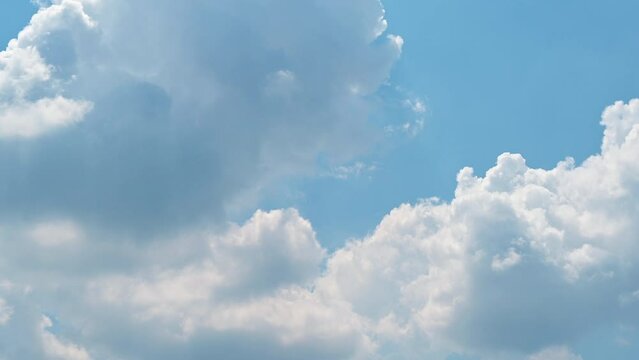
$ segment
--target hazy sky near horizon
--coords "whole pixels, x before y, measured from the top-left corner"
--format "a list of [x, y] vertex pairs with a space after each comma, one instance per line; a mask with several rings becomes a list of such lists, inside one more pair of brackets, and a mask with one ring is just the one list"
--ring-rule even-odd
[[0, 359], [339, 359], [548, 360], [631, 359], [639, 356], [639, 104], [639, 28], [634, 15], [639, 9], [633, 1], [434, 0], [422, 1], [376, 0], [242, 0], [190, 1], [60, 0], [48, 1], [8, 0], [0, 4], [0, 101]]

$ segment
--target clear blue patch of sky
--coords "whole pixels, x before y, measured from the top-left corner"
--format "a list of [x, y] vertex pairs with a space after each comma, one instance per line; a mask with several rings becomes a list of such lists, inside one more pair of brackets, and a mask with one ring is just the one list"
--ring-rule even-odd
[[2, 0], [0, 3], [0, 47], [3, 51], [9, 40], [16, 37], [19, 31], [23, 29], [26, 24], [28, 24], [31, 17], [35, 12], [37, 8], [28, 0]]
[[603, 328], [593, 331], [585, 337], [577, 342], [574, 347], [576, 352], [582, 355], [584, 360], [611, 359], [635, 359], [639, 358], [639, 329], [635, 329], [630, 327], [619, 325], [620, 326]]

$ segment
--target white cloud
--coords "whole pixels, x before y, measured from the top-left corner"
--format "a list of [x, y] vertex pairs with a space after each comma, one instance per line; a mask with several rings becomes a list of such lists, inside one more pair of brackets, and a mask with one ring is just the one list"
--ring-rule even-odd
[[[481, 355], [504, 351], [522, 355], [579, 336], [581, 330], [623, 320], [618, 315], [619, 294], [606, 291], [612, 280], [615, 288], [636, 289], [631, 280], [636, 265], [626, 234], [633, 233], [638, 214], [633, 208], [618, 210], [618, 204], [632, 204], [637, 195], [637, 182], [624, 182], [637, 165], [619, 167], [614, 163], [638, 153], [634, 148], [639, 138], [628, 137], [617, 150], [592, 157], [580, 166], [564, 161], [552, 170], [529, 169], [522, 156], [507, 153], [499, 157], [497, 164], [482, 178], [474, 176], [471, 168], [460, 171], [455, 199], [448, 204], [435, 199], [398, 207], [389, 213], [370, 236], [347, 244], [329, 257], [324, 274], [317, 276], [311, 288], [300, 288], [311, 276], [289, 282], [263, 281], [261, 273], [274, 273], [270, 259], [264, 263], [262, 244], [267, 244], [276, 263], [287, 263], [285, 254], [295, 257], [295, 246], [287, 245], [281, 253], [278, 245], [265, 239], [301, 239], [315, 259], [322, 259], [310, 225], [293, 212], [258, 213], [242, 227], [235, 227], [213, 242], [213, 262], [155, 276], [148, 280], [130, 279], [93, 288], [105, 290], [102, 297], [113, 303], [130, 303], [146, 321], [156, 318], [182, 323], [181, 334], [193, 334], [206, 328], [222, 331], [271, 331], [281, 345], [322, 335], [308, 332], [308, 310], [332, 313], [335, 307], [341, 309], [338, 318], [349, 318], [348, 334], [360, 334], [359, 348], [350, 354], [375, 351], [382, 359], [406, 347], [406, 353], [428, 355], [453, 345]], [[260, 296], [238, 301], [230, 306], [217, 293], [228, 279], [249, 289]], [[607, 303], [609, 314], [589, 319], [589, 307]], [[590, 223], [594, 219], [615, 219], [605, 230], [594, 231]], [[522, 328], [533, 328], [541, 324], [553, 331], [525, 333], [513, 331]], [[256, 292], [259, 287], [247, 279], [256, 279], [261, 283], [281, 284]], [[300, 316], [300, 327], [283, 326], [282, 319], [293, 319]], [[200, 292], [186, 291], [193, 283], [206, 284]], [[271, 312], [274, 316], [257, 322], [257, 313]], [[413, 345], [420, 337], [431, 345], [424, 348]], [[281, 315], [284, 302], [292, 306], [290, 315]], [[595, 179], [603, 175], [621, 180], [615, 183]], [[176, 300], [163, 298], [163, 294], [189, 297]], [[639, 107], [639, 101], [634, 101], [625, 108]], [[234, 271], [250, 264], [248, 270]], [[601, 171], [602, 166], [611, 167], [609, 171]], [[579, 301], [585, 306], [573, 307]]]
[[0, 56], [0, 147], [5, 156], [0, 159], [0, 164], [10, 175], [0, 178], [0, 213], [17, 213], [31, 221], [53, 214], [99, 224], [106, 231], [157, 231], [178, 228], [214, 218], [223, 223], [225, 212], [250, 195], [268, 191], [269, 185], [286, 175], [315, 174], [317, 158], [325, 158], [334, 164], [346, 163], [372, 146], [378, 130], [368, 120], [373, 107], [370, 97], [386, 80], [401, 51], [401, 38], [386, 34], [383, 7], [375, 0], [313, 2], [292, 0], [274, 3], [262, 0], [214, 3], [161, 1], [110, 1], [60, 0], [42, 8]]
[[90, 111], [92, 104], [85, 101], [76, 101], [64, 98], [59, 96], [55, 98], [46, 98], [38, 100], [35, 102], [17, 103], [10, 106], [0, 108], [0, 137], [23, 137], [27, 138], [40, 136], [44, 133], [56, 128], [67, 126], [81, 120]]
[[[632, 234], [637, 234], [639, 179], [637, 166], [639, 117], [635, 115], [639, 100], [617, 105], [604, 112], [604, 125], [615, 128], [622, 142], [604, 141], [610, 145], [578, 166], [567, 160], [550, 170], [530, 169], [521, 155], [504, 153], [484, 177], [476, 177], [469, 168], [460, 170], [455, 198], [449, 203], [434, 199], [394, 208], [368, 237], [350, 242], [330, 255], [322, 272], [326, 252], [319, 244], [310, 223], [294, 210], [257, 211], [243, 226], [230, 224], [225, 231], [193, 232], [196, 241], [179, 240], [147, 259], [142, 247], [128, 254], [139, 261], [125, 272], [112, 268], [107, 271], [65, 281], [49, 276], [57, 285], [48, 290], [70, 287], [78, 295], [74, 304], [56, 305], [56, 314], [76, 325], [85, 316], [97, 317], [75, 338], [81, 343], [108, 349], [113, 356], [147, 357], [165, 353], [178, 357], [200, 348], [200, 341], [210, 344], [209, 351], [239, 351], [235, 335], [252, 341], [243, 356], [247, 359], [264, 350], [277, 359], [290, 351], [338, 359], [442, 356], [458, 349], [487, 358], [509, 353], [509, 359], [572, 356], [565, 348], [552, 348], [553, 344], [566, 343], [584, 334], [589, 329], [623, 323], [636, 326], [635, 310], [636, 274], [639, 269]], [[141, 343], [163, 343], [157, 353], [145, 348], [119, 349], [116, 332], [138, 337]], [[40, 233], [73, 234], [68, 226], [39, 223]], [[113, 261], [122, 256], [120, 252], [106, 252]], [[195, 255], [188, 248], [209, 250]], [[622, 132], [615, 121], [626, 124]], [[38, 279], [23, 275], [21, 281]], [[43, 250], [31, 249], [31, 257]]]
[[68, 80], [60, 76], [61, 68], [49, 63], [42, 55], [41, 49], [45, 50], [50, 44], [46, 41], [63, 28], [74, 28], [80, 31], [90, 30], [95, 25], [84, 12], [81, 1], [69, 0], [61, 4], [57, 4], [41, 10], [33, 17], [30, 24], [21, 31], [17, 38], [10, 41], [6, 49], [0, 53], [0, 138], [34, 138], [54, 129], [64, 127], [82, 120], [92, 108], [92, 102], [67, 98], [62, 95], [64, 82]]
[[283, 351], [289, 347], [300, 347], [304, 353], [315, 347], [315, 356], [337, 358], [364, 358], [372, 353], [374, 345], [364, 332], [365, 322], [351, 311], [348, 303], [318, 296], [309, 287], [319, 274], [325, 251], [319, 246], [310, 224], [294, 210], [278, 210], [267, 213], [259, 211], [242, 226], [233, 225], [224, 235], [210, 237], [211, 255], [200, 263], [179, 269], [154, 271], [150, 274], [137, 277], [125, 276], [103, 278], [93, 282], [89, 288], [89, 295], [98, 307], [122, 306], [132, 312], [140, 324], [163, 323], [161, 329], [176, 327], [172, 340], [196, 338], [199, 333], [211, 331], [217, 334], [240, 333], [247, 336], [272, 338]]
[[[262, 352], [265, 358], [281, 358], [291, 353], [338, 359], [413, 357], [445, 358], [445, 354], [458, 350], [490, 359], [506, 354], [508, 359], [572, 356], [565, 348], [552, 348], [553, 344], [571, 342], [592, 329], [620, 324], [636, 327], [636, 275], [639, 271], [633, 234], [637, 234], [639, 179], [637, 166], [639, 117], [635, 115], [639, 100], [615, 105], [604, 113], [604, 125], [617, 127], [615, 120], [633, 124], [614, 136], [625, 139], [605, 148], [579, 166], [568, 160], [549, 170], [528, 168], [522, 155], [504, 153], [484, 177], [475, 176], [471, 168], [460, 170], [455, 198], [450, 203], [433, 199], [393, 209], [369, 236], [350, 242], [326, 258], [326, 251], [319, 245], [310, 223], [294, 210], [259, 211], [244, 224], [206, 232], [194, 230], [173, 240], [139, 246], [115, 242], [110, 245], [120, 250], [102, 252], [98, 239], [91, 242], [103, 259], [116, 265], [71, 277], [78, 269], [91, 269], [86, 264], [67, 257], [68, 270], [59, 266], [66, 259], [40, 261], [39, 268], [18, 259], [12, 234], [37, 235], [38, 231], [15, 232], [5, 229], [6, 255], [19, 260], [0, 262], [15, 277], [16, 288], [33, 285], [33, 293], [11, 292], [10, 304], [23, 304], [13, 309], [13, 316], [22, 316], [25, 304], [41, 310], [43, 303], [77, 331], [63, 332], [64, 338], [113, 357], [202, 357], [212, 351], [242, 351], [239, 358], [251, 358]], [[44, 221], [20, 229], [51, 228], [42, 234], [72, 234], [71, 227]], [[143, 346], [124, 349], [119, 346], [124, 337], [132, 337], [141, 344], [162, 344], [158, 348]], [[42, 259], [44, 248], [37, 246], [20, 250], [31, 258]], [[84, 241], [85, 258], [92, 262], [96, 259]], [[60, 292], [74, 294], [71, 301], [54, 296]]]
[[325, 250], [319, 245], [309, 222], [300, 217], [296, 210], [276, 210], [268, 213], [259, 211], [243, 226], [234, 225], [223, 235], [210, 237], [209, 244], [211, 253], [202, 263], [175, 270], [163, 270], [152, 275], [152, 279], [144, 281], [132, 280], [125, 277], [108, 278], [92, 285], [107, 300], [113, 302], [128, 302], [146, 309], [151, 313], [182, 314], [198, 302], [227, 301], [261, 295], [289, 285], [306, 285], [319, 275], [320, 265], [325, 256]]
[[[451, 203], [428, 201], [414, 205], [404, 205], [392, 211], [369, 237], [349, 244], [329, 258], [327, 274], [319, 280], [317, 290], [352, 303], [354, 312], [378, 321], [392, 315], [401, 328], [414, 327], [439, 343], [454, 342], [466, 349], [521, 352], [574, 338], [590, 327], [627, 320], [620, 316], [617, 301], [620, 294], [611, 289], [626, 289], [625, 295], [637, 289], [632, 278], [637, 270], [636, 247], [632, 234], [636, 234], [639, 214], [635, 204], [639, 195], [638, 159], [639, 149], [639, 100], [634, 100], [626, 105], [619, 103], [605, 110], [603, 124], [607, 125], [602, 153], [591, 157], [579, 167], [567, 160], [551, 170], [528, 168], [522, 155], [506, 153], [500, 156], [496, 166], [488, 170], [485, 177], [476, 177], [468, 167], [459, 173], [456, 195]], [[606, 309], [602, 316], [592, 317], [589, 308], [603, 305]], [[541, 326], [554, 330], [519, 332], [515, 329], [532, 329]], [[619, 141], [606, 139], [612, 132]]]
[[40, 327], [39, 329], [44, 353], [47, 359], [56, 360], [90, 360], [91, 358], [86, 350], [73, 344], [60, 341], [56, 336], [49, 331], [53, 324], [50, 318], [43, 316], [41, 320]]
[[74, 223], [70, 221], [50, 221], [37, 224], [29, 231], [29, 237], [39, 245], [45, 247], [55, 247], [76, 244], [81, 241], [83, 237], [82, 230]]
[[[0, 55], [0, 212], [1, 271], [13, 285], [4, 290], [14, 315], [0, 331], [0, 357], [29, 359], [54, 358], [89, 358], [95, 349], [101, 358], [116, 358], [128, 350], [132, 358], [211, 358], [210, 352], [197, 348], [218, 345], [211, 350], [234, 348], [241, 358], [282, 358], [292, 348], [324, 358], [368, 357], [374, 347], [361, 318], [350, 311], [349, 303], [316, 297], [312, 289], [326, 256], [309, 223], [293, 210], [258, 212], [248, 223], [200, 236], [204, 225], [219, 229], [225, 221], [224, 211], [238, 198], [288, 174], [311, 174], [320, 155], [335, 164], [345, 163], [367, 149], [376, 136], [368, 121], [372, 105], [369, 98], [387, 79], [404, 43], [400, 37], [387, 35], [383, 8], [377, 0], [188, 2], [146, 1], [55, 0], [38, 2], [42, 8]], [[52, 329], [50, 317], [41, 318], [42, 312], [55, 314], [61, 325]], [[140, 341], [130, 349], [117, 342], [132, 338]], [[246, 347], [241, 334], [255, 336], [252, 346]]]

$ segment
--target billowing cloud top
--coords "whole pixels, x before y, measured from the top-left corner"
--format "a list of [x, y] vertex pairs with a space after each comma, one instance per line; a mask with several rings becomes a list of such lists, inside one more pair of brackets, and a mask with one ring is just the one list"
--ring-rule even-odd
[[352, 136], [367, 132], [368, 96], [384, 81], [401, 48], [401, 37], [383, 36], [386, 26], [381, 5], [375, 0], [339, 1], [118, 1], [61, 0], [45, 6], [0, 56], [0, 219], [0, 359], [446, 359], [452, 352], [488, 359], [581, 359], [566, 346], [590, 331], [617, 325], [639, 326], [639, 282], [636, 236], [639, 224], [639, 100], [611, 105], [603, 114], [604, 133], [601, 152], [579, 165], [569, 158], [550, 170], [528, 168], [522, 155], [505, 153], [482, 178], [468, 168], [460, 170], [453, 201], [430, 199], [394, 208], [368, 236], [353, 240], [330, 254], [320, 245], [310, 222], [293, 209], [258, 211], [243, 224], [224, 224], [223, 207], [279, 176], [308, 171], [308, 164], [321, 154], [347, 159], [366, 147]]

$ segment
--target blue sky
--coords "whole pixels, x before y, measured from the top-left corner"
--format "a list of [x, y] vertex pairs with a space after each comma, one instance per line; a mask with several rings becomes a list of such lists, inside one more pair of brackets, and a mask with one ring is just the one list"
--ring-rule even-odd
[[0, 40], [8, 46], [0, 57], [0, 230], [0, 329], [0, 359], [230, 358], [307, 359], [443, 359], [568, 360], [636, 357], [639, 320], [639, 238], [639, 100], [639, 81], [638, 4], [631, 1], [433, 0], [280, 1], [252, 0], [210, 2], [57, 0], [35, 5], [26, 0], [11, 0], [0, 3]]

